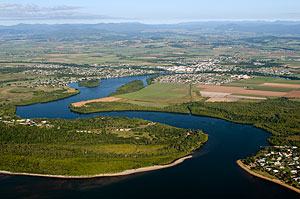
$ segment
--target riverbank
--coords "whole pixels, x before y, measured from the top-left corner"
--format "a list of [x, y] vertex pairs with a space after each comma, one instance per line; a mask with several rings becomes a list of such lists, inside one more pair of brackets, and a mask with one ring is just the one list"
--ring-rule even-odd
[[91, 178], [108, 177], [113, 177], [124, 176], [139, 173], [157, 170], [168, 168], [175, 166], [182, 163], [186, 160], [192, 158], [192, 155], [188, 155], [188, 156], [183, 157], [176, 160], [169, 164], [163, 165], [159, 165], [146, 167], [135, 169], [126, 170], [118, 173], [104, 174], [95, 175], [87, 176], [74, 176], [54, 175], [39, 174], [23, 173], [17, 173], [6, 171], [0, 171], [0, 174], [11, 175], [29, 176], [38, 177], [56, 178], [71, 179], [87, 179]]
[[239, 166], [244, 170], [250, 174], [257, 177], [261, 178], [265, 180], [272, 181], [270, 182], [276, 183], [287, 188], [292, 190], [300, 194], [300, 190], [296, 188], [286, 184], [281, 181], [277, 179], [272, 179], [267, 177], [254, 172], [255, 171], [251, 171], [249, 167], [243, 164], [241, 160], [238, 160], [236, 161], [238, 165]]

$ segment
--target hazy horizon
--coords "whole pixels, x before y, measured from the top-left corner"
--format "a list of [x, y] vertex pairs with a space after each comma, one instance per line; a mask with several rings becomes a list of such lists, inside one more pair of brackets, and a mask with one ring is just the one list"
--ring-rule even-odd
[[33, 22], [27, 21], [9, 24], [2, 24], [0, 23], [1, 26], [12, 26], [25, 24], [28, 25], [82, 25], [111, 24], [124, 24], [129, 23], [127, 24], [132, 24], [137, 23], [135, 24], [154, 25], [175, 25], [189, 23], [219, 23], [217, 22], [223, 23], [221, 22], [227, 23], [225, 22], [232, 23], [258, 23], [256, 24], [263, 23], [281, 23], [279, 22], [286, 23], [296, 23], [294, 24], [300, 23], [300, 20], [291, 21], [285, 20], [276, 20], [272, 21], [264, 20], [236, 20], [223, 20], [225, 21], [217, 20], [212, 20], [208, 21], [188, 21], [164, 23], [158, 23], [152, 22], [154, 23], [149, 22], [129, 21], [110, 21], [82, 22], [73, 22], [71, 21], [70, 23], [66, 22], [60, 22], [42, 21], [38, 23], [35, 21], [31, 21]]
[[127, 0], [129, 1], [114, 0], [102, 2], [91, 0], [82, 1], [78, 0], [66, 1], [62, 2], [57, 0], [48, 1], [28, 0], [0, 0], [0, 25], [13, 25], [21, 23], [38, 24], [72, 24], [81, 23], [85, 24], [119, 22], [136, 22], [148, 24], [174, 24], [184, 22], [230, 21], [300, 21], [300, 1], [292, 0], [266, 0], [262, 2], [258, 0], [247, 1], [229, 0], [214, 0], [208, 1], [184, 0], [166, 0], [162, 2], [157, 0], [147, 1]]

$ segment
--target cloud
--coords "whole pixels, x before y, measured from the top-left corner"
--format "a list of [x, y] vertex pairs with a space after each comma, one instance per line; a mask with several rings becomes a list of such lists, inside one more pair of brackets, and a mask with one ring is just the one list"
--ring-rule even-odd
[[17, 7], [19, 5], [15, 4], [0, 4], [0, 9], [7, 8]]
[[300, 15], [300, 13], [286, 13], [289, 15]]
[[89, 14], [78, 12], [81, 7], [63, 5], [59, 6], [49, 7], [41, 7], [37, 5], [33, 4], [25, 4], [27, 5], [19, 4], [0, 4], [0, 19], [3, 20], [74, 20], [78, 20], [101, 19], [122, 19], [103, 15]]

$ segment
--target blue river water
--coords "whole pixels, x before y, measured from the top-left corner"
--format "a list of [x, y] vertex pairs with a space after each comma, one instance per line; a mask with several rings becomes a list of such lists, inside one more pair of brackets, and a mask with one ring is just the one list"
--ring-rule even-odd
[[187, 160], [181, 164], [170, 168], [125, 176], [88, 179], [57, 179], [37, 177], [21, 176], [0, 175], [0, 189], [1, 197], [8, 198], [97, 198], [101, 199], [114, 198], [130, 199], [135, 198], [175, 198], [248, 199], [269, 199], [284, 198], [288, 199], [299, 198], [299, 194], [281, 186], [252, 176], [237, 166], [236, 160], [250, 156], [257, 152], [263, 146], [269, 145], [266, 140], [271, 134], [252, 126], [233, 123], [219, 119], [178, 114], [151, 112], [109, 112], [84, 115], [72, 112], [68, 109], [68, 105], [74, 102], [103, 97], [113, 92], [120, 86], [133, 80], [140, 79], [144, 81], [149, 76], [140, 76], [138, 77], [128, 77], [103, 80], [100, 86], [93, 88], [79, 88], [76, 82], [69, 86], [80, 89], [81, 93], [75, 96], [54, 102], [18, 107], [16, 114], [24, 118], [58, 118], [69, 119], [101, 115], [116, 116], [134, 118], [139, 118], [183, 128], [192, 129], [201, 129], [209, 135], [209, 141], [201, 148], [193, 153], [193, 158]]

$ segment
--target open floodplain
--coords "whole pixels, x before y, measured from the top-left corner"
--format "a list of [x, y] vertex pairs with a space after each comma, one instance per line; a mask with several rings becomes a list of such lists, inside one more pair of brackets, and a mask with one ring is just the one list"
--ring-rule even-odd
[[[141, 118], [155, 122], [159, 122], [177, 127], [195, 129], [202, 129], [205, 133], [209, 134], [209, 141], [201, 149], [194, 152], [193, 157], [176, 166], [166, 169], [136, 174], [128, 176], [87, 179], [54, 179], [24, 176], [1, 175], [0, 180], [2, 195], [8, 198], [41, 197], [45, 198], [64, 197], [80, 198], [84, 197], [97, 198], [129, 198], [142, 196], [144, 198], [182, 198], [186, 197], [213, 198], [296, 198], [300, 197], [297, 193], [273, 183], [254, 177], [244, 171], [236, 164], [236, 160], [248, 157], [259, 151], [260, 147], [268, 145], [266, 140], [270, 135], [264, 131], [251, 126], [233, 123], [218, 119], [188, 115], [152, 112], [121, 112], [97, 113], [86, 115], [79, 114], [72, 112], [68, 109], [68, 105], [75, 102], [105, 97], [116, 90], [119, 86], [136, 79], [146, 79], [146, 77], [131, 77], [124, 78], [104, 80], [99, 87], [93, 88], [80, 88], [81, 94], [61, 100], [44, 104], [38, 104], [22, 107], [18, 107], [16, 114], [24, 118], [59, 118], [70, 119], [82, 117], [90, 117], [98, 115], [121, 116], [132, 118]], [[78, 88], [75, 83], [70, 86]]]
[[192, 102], [234, 102], [244, 100], [252, 100], [252, 102], [270, 99], [275, 99], [281, 97], [300, 99], [300, 82], [295, 80], [286, 80], [273, 77], [263, 77], [259, 76], [249, 79], [240, 81], [236, 81], [232, 83], [220, 85], [198, 84], [187, 83], [183, 84], [175, 83], [158, 83], [154, 81], [152, 84], [143, 88], [139, 88], [135, 91], [126, 92], [123, 94], [113, 94], [114, 98], [101, 98], [90, 100], [72, 103], [70, 107], [73, 111], [81, 113], [88, 113], [108, 111], [120, 111], [137, 110], [144, 111], [146, 110], [172, 112], [187, 113], [182, 106], [180, 109], [180, 104]]

